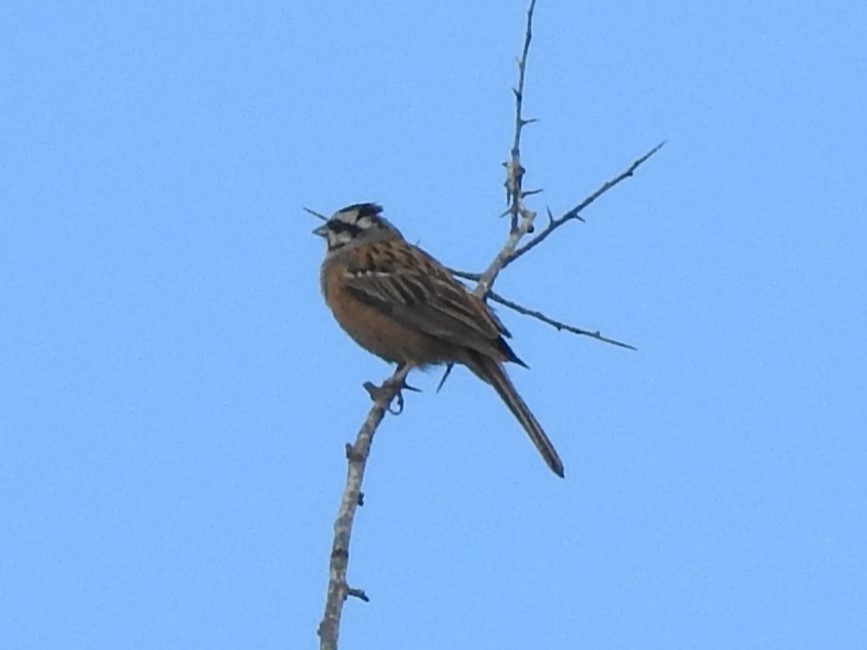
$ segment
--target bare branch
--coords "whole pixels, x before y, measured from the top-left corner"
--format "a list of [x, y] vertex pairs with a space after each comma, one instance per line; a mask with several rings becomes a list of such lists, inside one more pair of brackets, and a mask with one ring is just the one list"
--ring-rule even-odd
[[[532, 35], [532, 24], [536, 0], [530, 0], [522, 52], [518, 62], [518, 80], [513, 92], [515, 99], [515, 128], [509, 159], [506, 163], [506, 198], [507, 208], [503, 214], [511, 216], [509, 236], [502, 248], [482, 274], [450, 270], [455, 276], [478, 283], [473, 292], [482, 298], [486, 297], [520, 313], [533, 317], [554, 327], [625, 348], [636, 349], [630, 345], [553, 319], [508, 300], [492, 292], [493, 283], [504, 268], [539, 244], [555, 230], [570, 220], [583, 220], [579, 213], [603, 194], [629, 176], [644, 162], [662, 147], [662, 143], [633, 163], [625, 172], [609, 181], [563, 216], [555, 219], [549, 209], [547, 226], [519, 249], [519, 244], [526, 235], [533, 233], [536, 214], [525, 206], [524, 199], [542, 190], [523, 190], [524, 168], [521, 163], [521, 140], [523, 128], [538, 120], [523, 118], [524, 88], [527, 62]], [[348, 587], [347, 576], [350, 540], [356, 511], [362, 500], [361, 487], [374, 434], [387, 412], [399, 413], [403, 406], [402, 389], [409, 389], [405, 382], [411, 366], [400, 367], [381, 387], [365, 385], [374, 403], [352, 446], [347, 443], [348, 466], [346, 484], [334, 526], [334, 534], [329, 571], [329, 580], [324, 614], [318, 630], [321, 650], [336, 650], [343, 606], [347, 597], [352, 596], [367, 601], [367, 596], [362, 589]], [[328, 218], [308, 208], [303, 209], [323, 221]], [[397, 409], [392, 411], [391, 405], [396, 401]], [[443, 380], [448, 376], [450, 365]]]
[[517, 229], [519, 219], [522, 215], [522, 182], [524, 171], [520, 158], [520, 144], [523, 128], [528, 124], [537, 120], [527, 120], [523, 118], [523, 96], [527, 61], [532, 35], [532, 23], [536, 0], [531, 0], [527, 13], [525, 36], [522, 53], [517, 63], [518, 67], [518, 78], [517, 85], [513, 90], [515, 98], [515, 125], [514, 136], [510, 156], [510, 161], [506, 164], [507, 174], [506, 187], [511, 216], [510, 223], [510, 228], [513, 232]]
[[373, 437], [386, 412], [405, 386], [405, 381], [411, 367], [407, 365], [397, 369], [383, 385], [371, 393], [374, 403], [359, 431], [354, 445], [347, 445], [348, 469], [346, 483], [335, 524], [329, 571], [329, 578], [324, 615], [318, 630], [321, 650], [337, 650], [340, 622], [344, 602], [348, 595], [359, 597], [365, 592], [349, 587], [346, 580], [350, 541], [355, 513], [360, 500], [361, 487]]
[[552, 218], [549, 210], [549, 223], [529, 241], [504, 261], [502, 268], [504, 268], [537, 246], [556, 230], [570, 220], [576, 220], [585, 221], [579, 214], [607, 192], [624, 180], [633, 176], [636, 169], [656, 153], [666, 144], [664, 140], [642, 156], [635, 160], [626, 170], [602, 184], [599, 188], [559, 218]]
[[483, 275], [480, 273], [472, 272], [468, 272], [446, 267], [449, 272], [456, 277], [472, 281], [479, 281]]
[[516, 229], [511, 232], [505, 244], [485, 271], [479, 277], [474, 293], [483, 298], [489, 294], [496, 278], [514, 256], [518, 243], [533, 227], [533, 221], [536, 214], [528, 210]]
[[559, 331], [564, 330], [575, 334], [589, 337], [605, 343], [632, 350], [638, 349], [630, 344], [603, 336], [600, 331], [592, 331], [579, 328], [551, 318], [538, 311], [530, 309], [505, 298], [493, 291], [487, 295], [491, 300], [523, 315], [529, 316], [554, 327]]
[[523, 190], [523, 178], [525, 170], [521, 163], [520, 145], [523, 128], [536, 120], [523, 118], [523, 103], [526, 68], [532, 35], [532, 24], [536, 0], [531, 0], [528, 8], [524, 42], [521, 56], [518, 60], [518, 77], [517, 84], [513, 91], [515, 99], [515, 127], [509, 162], [505, 163], [506, 177], [507, 202], [509, 206], [505, 214], [510, 214], [510, 234], [505, 244], [488, 267], [477, 279], [477, 285], [473, 293], [483, 298], [489, 293], [499, 273], [513, 256], [521, 239], [534, 230], [533, 222], [536, 214], [524, 205], [523, 198], [527, 195]]
[[[586, 336], [610, 344], [632, 350], [638, 350], [633, 345], [603, 336], [599, 331], [586, 330], [551, 318], [540, 312], [526, 307], [509, 299], [494, 291], [489, 291], [487, 296], [491, 301], [502, 305], [518, 313], [535, 318], [560, 330], [565, 330], [575, 334]], [[471, 280], [477, 280], [482, 276], [478, 273], [463, 271], [447, 267], [449, 272], [456, 277]], [[445, 381], [445, 376], [440, 385]]]

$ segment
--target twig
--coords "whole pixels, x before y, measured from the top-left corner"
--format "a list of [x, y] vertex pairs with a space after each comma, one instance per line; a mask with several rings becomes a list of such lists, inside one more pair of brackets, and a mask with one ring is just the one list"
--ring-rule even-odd
[[506, 243], [485, 271], [478, 273], [449, 269], [457, 277], [478, 282], [475, 293], [482, 297], [489, 296], [494, 282], [501, 271], [541, 243], [556, 230], [569, 221], [574, 220], [584, 221], [580, 213], [607, 192], [624, 180], [631, 177], [639, 167], [662, 148], [667, 142], [663, 141], [637, 159], [623, 172], [608, 180], [574, 207], [558, 218], [554, 218], [550, 210], [547, 211], [548, 217], [548, 224], [525, 244], [519, 248], [517, 246], [523, 236], [532, 231], [535, 213], [522, 207], [522, 213], [526, 216], [517, 229], [513, 229]]
[[605, 343], [632, 350], [638, 350], [635, 346], [601, 335], [600, 331], [592, 331], [579, 328], [551, 318], [538, 311], [530, 309], [505, 298], [493, 291], [488, 294], [489, 299], [523, 315], [526, 315], [541, 321], [554, 327], [559, 331], [564, 330], [575, 334], [589, 337]]
[[448, 267], [446, 267], [449, 272], [456, 277], [473, 281], [479, 281], [483, 275], [481, 273], [469, 272], [459, 270]]
[[374, 403], [359, 431], [354, 445], [347, 445], [348, 470], [345, 487], [335, 524], [329, 571], [329, 578], [324, 615], [318, 630], [321, 650], [337, 650], [340, 622], [344, 602], [348, 595], [359, 597], [364, 594], [363, 590], [349, 587], [346, 579], [348, 563], [350, 541], [355, 513], [358, 506], [364, 474], [374, 434], [393, 400], [400, 394], [411, 367], [407, 365], [400, 368], [380, 387], [370, 392]]
[[[632, 350], [637, 350], [636, 346], [603, 336], [599, 331], [585, 330], [551, 318], [538, 311], [523, 306], [491, 290], [487, 295], [488, 299], [523, 315], [529, 316], [555, 327], [558, 331], [565, 330], [578, 335], [587, 336], [606, 343]], [[449, 272], [456, 277], [473, 281], [479, 279], [482, 274], [464, 271], [447, 267]], [[447, 375], [440, 381], [440, 388], [447, 376]]]
[[511, 231], [506, 243], [485, 271], [479, 275], [477, 285], [473, 292], [478, 296], [484, 298], [490, 293], [494, 282], [499, 274], [514, 256], [518, 244], [532, 227], [535, 213], [530, 212], [528, 216], [523, 219], [515, 230]]
[[527, 59], [532, 36], [532, 23], [536, 0], [531, 0], [527, 13], [525, 36], [522, 53], [517, 63], [518, 67], [518, 78], [517, 85], [512, 89], [515, 96], [515, 127], [509, 162], [506, 163], [507, 177], [505, 184], [509, 206], [510, 220], [510, 229], [513, 233], [518, 227], [519, 217], [523, 215], [523, 199], [522, 183], [525, 170], [521, 164], [520, 153], [520, 145], [521, 137], [524, 126], [537, 120], [524, 120], [523, 115], [523, 97]]
[[502, 268], [506, 267], [537, 246], [556, 230], [569, 221], [575, 219], [584, 221], [580, 213], [607, 192], [624, 180], [632, 176], [636, 169], [661, 149], [665, 144], [664, 140], [642, 156], [637, 159], [623, 172], [602, 184], [599, 188], [559, 218], [552, 218], [549, 210], [549, 223], [529, 241], [519, 249], [515, 250], [504, 262]]
[[483, 299], [490, 292], [497, 277], [513, 256], [520, 241], [528, 232], [532, 232], [535, 213], [525, 207], [523, 200], [525, 193], [523, 189], [523, 177], [525, 170], [521, 163], [520, 145], [523, 128], [536, 120], [528, 120], [523, 117], [523, 97], [527, 62], [530, 44], [532, 39], [532, 24], [536, 0], [531, 0], [527, 13], [525, 36], [522, 53], [518, 61], [518, 81], [513, 91], [515, 98], [515, 130], [509, 160], [506, 164], [506, 179], [505, 184], [509, 206], [507, 212], [510, 216], [510, 234], [505, 244], [485, 271], [479, 275], [474, 293]]

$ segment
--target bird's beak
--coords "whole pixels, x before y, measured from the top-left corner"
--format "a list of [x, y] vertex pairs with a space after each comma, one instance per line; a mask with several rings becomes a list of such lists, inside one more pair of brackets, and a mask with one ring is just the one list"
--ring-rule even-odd
[[313, 234], [320, 237], [326, 238], [328, 234], [327, 224], [323, 224], [312, 231], [312, 235]]

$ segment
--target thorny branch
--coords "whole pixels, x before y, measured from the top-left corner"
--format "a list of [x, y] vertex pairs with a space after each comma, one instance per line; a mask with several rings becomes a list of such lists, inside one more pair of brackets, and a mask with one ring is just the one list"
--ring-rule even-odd
[[[475, 293], [480, 296], [488, 296], [491, 292], [494, 281], [501, 271], [541, 243], [556, 230], [571, 220], [585, 221], [580, 213], [602, 196], [624, 180], [631, 177], [637, 169], [665, 145], [664, 140], [637, 159], [625, 170], [616, 176], [608, 180], [574, 207], [556, 219], [548, 210], [548, 224], [525, 244], [518, 249], [518, 244], [525, 235], [533, 231], [533, 224], [536, 214], [525, 207], [521, 198], [516, 199], [519, 206], [520, 213], [523, 217], [517, 228], [512, 230], [506, 243], [486, 270], [481, 273], [471, 273], [452, 270], [454, 274], [460, 277], [478, 282]], [[515, 168], [509, 167], [510, 174]], [[507, 184], [517, 181], [511, 180]]]
[[[626, 349], [637, 350], [635, 346], [601, 335], [600, 330], [592, 331], [583, 329], [549, 317], [539, 311], [531, 309], [509, 299], [493, 291], [489, 291], [487, 296], [490, 301], [500, 304], [516, 312], [541, 321], [554, 327], [559, 331], [565, 330], [575, 334], [585, 336]], [[482, 274], [464, 271], [448, 267], [449, 272], [456, 277], [472, 281], [478, 281]]]
[[[540, 191], [523, 189], [524, 168], [521, 163], [520, 147], [523, 128], [536, 120], [523, 118], [523, 96], [527, 59], [532, 36], [532, 23], [536, 0], [531, 0], [527, 13], [526, 28], [522, 53], [518, 61], [518, 82], [513, 90], [515, 98], [515, 131], [509, 159], [506, 163], [507, 214], [510, 215], [510, 233], [503, 247], [484, 271], [478, 274], [454, 272], [460, 277], [477, 282], [474, 293], [556, 327], [616, 345], [633, 349], [630, 345], [555, 320], [506, 299], [491, 291], [498, 274], [510, 264], [539, 244], [555, 230], [570, 220], [583, 220], [579, 213], [627, 177], [662, 147], [662, 143], [637, 160], [623, 173], [607, 182], [563, 216], [554, 219], [549, 210], [547, 226], [519, 249], [519, 244], [526, 235], [533, 232], [536, 213], [526, 207], [523, 199]], [[411, 367], [401, 367], [380, 387], [366, 385], [373, 404], [352, 445], [347, 445], [348, 466], [346, 483], [334, 528], [334, 535], [329, 570], [329, 578], [324, 615], [318, 630], [321, 650], [337, 650], [344, 601], [351, 595], [367, 602], [368, 598], [364, 590], [348, 586], [347, 579], [350, 540], [356, 511], [362, 499], [361, 487], [374, 434], [394, 400], [398, 400], [398, 413], [402, 405], [401, 391], [409, 388], [405, 382]], [[309, 212], [321, 219], [325, 216], [305, 208]]]
[[665, 141], [658, 144], [646, 153], [634, 161], [625, 171], [603, 183], [600, 187], [559, 218], [553, 218], [549, 210], [549, 221], [546, 227], [535, 235], [532, 239], [519, 249], [518, 249], [504, 262], [503, 269], [534, 248], [560, 227], [571, 220], [584, 220], [579, 214], [602, 196], [625, 179], [632, 177], [637, 168], [659, 151], [665, 145]]
[[527, 233], [532, 231], [535, 213], [525, 207], [523, 200], [527, 193], [523, 189], [523, 178], [525, 170], [521, 163], [520, 144], [524, 126], [537, 120], [528, 120], [523, 117], [523, 99], [527, 60], [532, 36], [532, 23], [536, 0], [531, 0], [527, 13], [525, 35], [522, 53], [517, 63], [518, 69], [518, 83], [513, 89], [515, 100], [515, 131], [509, 161], [505, 163], [507, 200], [509, 206], [505, 214], [510, 214], [510, 234], [505, 244], [488, 267], [478, 278], [474, 293], [483, 298], [489, 294], [497, 277], [515, 253], [518, 243]]
[[551, 318], [538, 311], [530, 309], [512, 301], [494, 292], [489, 292], [489, 299], [521, 314], [529, 316], [554, 327], [559, 331], [564, 330], [575, 334], [589, 337], [605, 343], [632, 350], [637, 350], [637, 348], [627, 343], [603, 336], [599, 330], [593, 331], [583, 329]]
[[585, 221], [580, 213], [602, 196], [624, 180], [631, 177], [637, 169], [665, 145], [663, 141], [632, 162], [626, 170], [606, 181], [597, 189], [560, 217], [554, 218], [548, 209], [548, 224], [524, 245], [518, 248], [518, 244], [523, 236], [532, 231], [535, 213], [526, 209], [528, 216], [519, 225], [518, 229], [512, 231], [506, 243], [486, 270], [480, 274], [448, 268], [453, 275], [468, 280], [477, 282], [475, 294], [484, 296], [517, 312], [539, 320], [553, 326], [559, 330], [565, 330], [579, 335], [583, 335], [624, 348], [636, 350], [634, 346], [602, 336], [599, 331], [591, 332], [550, 318], [538, 311], [532, 310], [492, 292], [493, 281], [501, 271], [542, 242], [556, 230], [571, 220]]
[[513, 142], [510, 152], [510, 159], [505, 165], [507, 169], [507, 178], [505, 184], [509, 206], [510, 220], [510, 229], [513, 233], [518, 227], [519, 217], [524, 216], [524, 208], [522, 202], [524, 195], [522, 191], [524, 170], [521, 163], [520, 152], [520, 145], [523, 128], [536, 120], [524, 120], [523, 115], [523, 98], [527, 59], [532, 36], [532, 23], [536, 0], [531, 0], [527, 13], [525, 36], [521, 57], [517, 60], [518, 70], [518, 79], [517, 84], [513, 89], [515, 100], [515, 128]]
[[394, 399], [398, 398], [411, 366], [402, 366], [380, 387], [368, 388], [373, 404], [352, 445], [347, 444], [348, 469], [346, 483], [335, 523], [329, 570], [329, 577], [324, 615], [318, 630], [321, 650], [337, 650], [340, 622], [344, 602], [348, 596], [355, 596], [367, 602], [368, 598], [363, 590], [350, 587], [347, 582], [347, 576], [350, 542], [355, 513], [360, 502], [362, 482], [374, 434]]

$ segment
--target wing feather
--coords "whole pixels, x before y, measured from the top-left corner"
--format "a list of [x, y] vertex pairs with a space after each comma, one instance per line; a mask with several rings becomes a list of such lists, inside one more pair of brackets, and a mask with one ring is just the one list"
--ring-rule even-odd
[[359, 299], [385, 313], [399, 322], [456, 345], [470, 348], [488, 356], [504, 358], [522, 363], [500, 336], [509, 334], [483, 301], [471, 293], [434, 259], [416, 247], [406, 244], [398, 249], [389, 246], [387, 241], [375, 245], [384, 248], [356, 258], [347, 270], [346, 287]]

